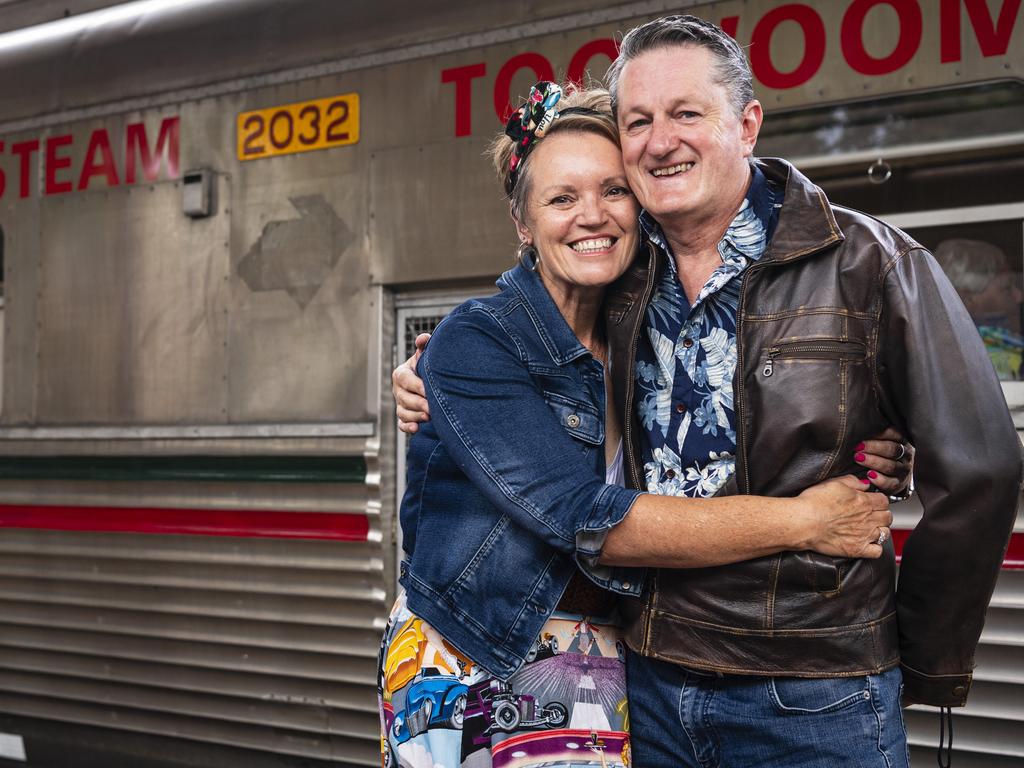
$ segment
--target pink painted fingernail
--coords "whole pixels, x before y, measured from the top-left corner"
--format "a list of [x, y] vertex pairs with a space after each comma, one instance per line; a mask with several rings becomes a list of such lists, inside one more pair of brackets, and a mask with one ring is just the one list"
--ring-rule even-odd
[[867, 473], [869, 478], [874, 479], [878, 478], [878, 474], [875, 470], [871, 470]]
[[859, 453], [855, 454], [855, 461], [859, 462], [863, 462], [864, 461], [866, 457], [864, 453]]
[[859, 451], [863, 451], [866, 445], [862, 442], [856, 446], [856, 450]]
[[865, 478], [861, 478], [860, 481], [861, 483], [866, 484], [870, 484], [870, 482], [869, 480]]

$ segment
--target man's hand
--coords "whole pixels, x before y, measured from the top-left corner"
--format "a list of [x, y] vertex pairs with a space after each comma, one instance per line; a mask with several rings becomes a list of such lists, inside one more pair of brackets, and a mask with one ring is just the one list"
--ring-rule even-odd
[[806, 503], [804, 514], [810, 522], [813, 533], [804, 544], [805, 549], [836, 557], [879, 558], [884, 550], [878, 539], [887, 540], [891, 534], [890, 527], [892, 520], [888, 499], [883, 493], [867, 492], [870, 488], [851, 474], [823, 482], [807, 489], [796, 498]]
[[431, 336], [428, 332], [417, 335], [414, 343], [416, 350], [410, 358], [395, 369], [392, 374], [393, 392], [397, 407], [398, 426], [401, 431], [411, 435], [418, 431], [418, 423], [429, 421], [429, 408], [422, 379], [416, 374], [416, 366]]
[[868, 482], [887, 494], [898, 496], [905, 493], [912, 479], [915, 450], [900, 433], [890, 427], [880, 434], [859, 444], [856, 448], [854, 459], [860, 465], [868, 469]]

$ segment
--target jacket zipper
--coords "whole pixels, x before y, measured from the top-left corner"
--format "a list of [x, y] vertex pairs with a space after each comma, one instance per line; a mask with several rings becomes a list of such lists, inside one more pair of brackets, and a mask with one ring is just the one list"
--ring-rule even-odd
[[653, 288], [657, 266], [657, 259], [653, 258], [653, 247], [648, 243], [648, 251], [649, 263], [653, 262], [648, 272], [645, 290], [639, 303], [640, 310], [631, 333], [632, 339], [627, 372], [628, 376], [627, 381], [625, 422], [624, 427], [624, 443], [634, 486], [639, 489], [645, 487], [641, 482], [639, 463], [633, 444], [631, 432], [633, 409], [635, 366], [637, 347], [638, 349], [640, 328], [646, 313], [646, 307]]
[[751, 275], [760, 268], [768, 265], [761, 263], [749, 265], [741, 277], [741, 286], [737, 309], [736, 324], [736, 335], [737, 361], [735, 374], [736, 396], [737, 465], [737, 473], [739, 477], [738, 489], [741, 494], [749, 494], [750, 483], [747, 456], [747, 432], [744, 419], [744, 392], [742, 328], [746, 294]]
[[848, 353], [855, 351], [863, 354], [866, 350], [866, 346], [862, 342], [854, 341], [807, 340], [781, 343], [766, 349], [765, 362], [761, 372], [764, 377], [769, 377], [773, 375], [775, 358], [833, 359], [855, 359]]

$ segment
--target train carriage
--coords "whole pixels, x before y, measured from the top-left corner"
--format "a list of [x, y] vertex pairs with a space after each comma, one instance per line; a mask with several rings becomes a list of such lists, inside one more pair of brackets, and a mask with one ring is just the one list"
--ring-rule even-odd
[[[803, 0], [470, 2], [207, 0], [5, 2], [0, 3], [0, 326], [0, 765], [177, 766], [351, 766], [380, 764], [375, 668], [378, 639], [395, 592], [404, 443], [394, 428], [389, 374], [416, 337], [466, 296], [489, 292], [515, 250], [507, 208], [481, 154], [511, 104], [538, 78], [600, 79], [623, 29], [666, 12], [690, 12], [720, 23], [747, 48], [767, 116], [757, 154], [789, 157], [837, 201], [883, 217], [934, 248], [958, 241], [946, 269], [964, 274], [994, 248], [1004, 255], [995, 270], [1017, 293], [1005, 309], [978, 318], [1019, 427], [1024, 427], [1021, 325], [1024, 249], [1024, 17], [1020, 0]], [[970, 705], [955, 714], [957, 765], [990, 768], [1024, 761], [1024, 521], [1018, 523], [988, 615]], [[913, 758], [931, 761], [939, 727], [933, 710], [908, 710]], [[911, 530], [921, 509], [913, 500], [894, 509], [899, 530]]]

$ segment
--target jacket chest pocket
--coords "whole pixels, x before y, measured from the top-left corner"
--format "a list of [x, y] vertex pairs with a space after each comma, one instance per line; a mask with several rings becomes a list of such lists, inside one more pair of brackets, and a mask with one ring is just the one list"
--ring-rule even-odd
[[600, 408], [604, 394], [604, 382], [598, 371], [555, 369], [532, 364], [530, 371], [540, 392], [562, 427], [570, 436], [584, 444], [582, 448], [587, 449], [603, 445], [605, 437], [605, 424]]
[[760, 375], [765, 378], [773, 376], [775, 372], [776, 361], [797, 360], [847, 361], [853, 363], [862, 362], [866, 359], [867, 349], [865, 342], [854, 340], [814, 339], [778, 342], [766, 349], [763, 356], [763, 365]]
[[[792, 493], [832, 475], [839, 461], [843, 470], [853, 463], [853, 452], [846, 449], [856, 424], [875, 409], [868, 356], [868, 344], [861, 339], [808, 336], [767, 341], [759, 349], [760, 358], [747, 379], [746, 400], [750, 455], [758, 457], [748, 465], [752, 487], [771, 495]], [[801, 471], [794, 473], [794, 466], [802, 467]]]
[[591, 447], [603, 445], [604, 440], [604, 425], [603, 420], [595, 407], [588, 403], [556, 393], [544, 391], [543, 397], [557, 417], [559, 422], [569, 435]]

